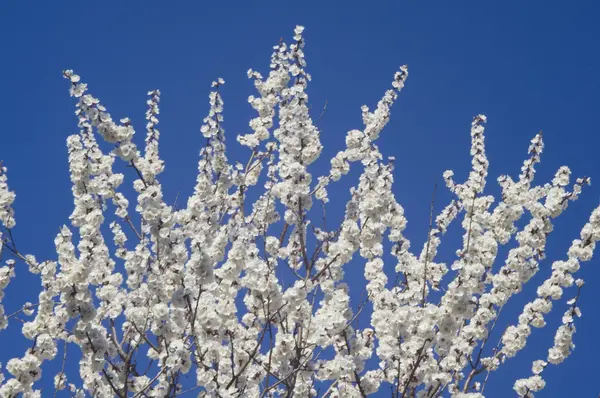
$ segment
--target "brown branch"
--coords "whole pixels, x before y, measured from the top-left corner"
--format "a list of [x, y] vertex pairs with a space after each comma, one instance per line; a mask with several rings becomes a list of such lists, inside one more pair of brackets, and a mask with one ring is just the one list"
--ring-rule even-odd
[[[59, 373], [61, 379], [59, 380], [63, 381], [61, 380], [66, 377], [64, 372], [67, 354], [67, 344], [66, 340], [63, 346], [63, 355], [61, 367], [61, 371]], [[54, 393], [54, 398], [56, 398], [57, 395], [59, 390], [60, 382], [56, 385]]]
[[142, 235], [140, 234], [133, 224], [129, 216], [126, 216], [124, 220], [127, 222], [136, 235], [141, 242], [143, 239]]
[[431, 201], [429, 219], [429, 224], [428, 239], [426, 244], [425, 253], [424, 274], [423, 279], [422, 296], [421, 307], [425, 307], [426, 296], [427, 274], [427, 268], [429, 257], [429, 250], [431, 238], [431, 235], [433, 227], [433, 217], [434, 203], [437, 186], [437, 184], [434, 184], [434, 188]]
[[111, 376], [107, 374], [105, 369], [103, 367], [102, 372], [104, 376], [111, 388], [117, 396], [121, 398], [125, 398], [122, 394], [115, 386], [112, 382], [112, 376]]
[[326, 99], [324, 105], [323, 109], [318, 119], [317, 119], [316, 123], [319, 123], [322, 118], [326, 112], [328, 104], [328, 99]]
[[153, 379], [148, 382], [146, 386], [145, 386], [138, 392], [133, 396], [133, 398], [137, 398], [144, 394], [147, 389], [156, 381], [157, 381], [162, 374], [167, 370], [166, 366], [162, 368], [162, 369]]
[[262, 328], [261, 335], [250, 356], [250, 357], [246, 362], [240, 369], [237, 375], [232, 378], [226, 386], [226, 389], [228, 389], [236, 382], [240, 375], [242, 375], [246, 368], [250, 363], [260, 347], [266, 333], [267, 327], [270, 323], [279, 313], [283, 309], [287, 303], [285, 303], [278, 309], [268, 318], [266, 323], [264, 327]]
[[420, 363], [424, 356], [423, 353], [425, 349], [425, 347], [430, 340], [426, 339], [417, 354], [417, 359], [413, 367], [411, 372], [404, 385], [403, 391], [402, 393], [402, 397], [405, 397], [409, 386], [412, 379]]
[[339, 254], [336, 254], [332, 260], [312, 278], [313, 283], [314, 282], [325, 272], [329, 269], [332, 264], [336, 261], [339, 256]]

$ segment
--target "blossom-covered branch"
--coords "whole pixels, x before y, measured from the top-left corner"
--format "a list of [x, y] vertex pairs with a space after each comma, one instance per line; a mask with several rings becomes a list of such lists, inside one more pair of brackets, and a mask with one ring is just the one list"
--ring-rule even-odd
[[[534, 136], [517, 180], [502, 175], [498, 180], [502, 192], [498, 199], [486, 193], [490, 161], [485, 149], [485, 115], [476, 115], [471, 122], [471, 167], [466, 181], [458, 183], [449, 169], [442, 176], [453, 198], [436, 215], [438, 199], [432, 198], [428, 232], [422, 249], [414, 252], [404, 232], [408, 221], [393, 192], [395, 158], [385, 159], [376, 142], [391, 118], [391, 109], [408, 79], [408, 66], [399, 67], [375, 108], [361, 107], [362, 125], [346, 133], [344, 148], [333, 157], [325, 171], [318, 164], [324, 146], [309, 104], [309, 75], [305, 55], [304, 27], [297, 26], [290, 45], [281, 40], [274, 48], [267, 77], [252, 69], [247, 72], [258, 93], [247, 100], [257, 114], [237, 140], [248, 152], [247, 158], [234, 162], [227, 151], [224, 79], [212, 82], [207, 114], [200, 128], [197, 174], [193, 192], [182, 207], [167, 201], [160, 179], [165, 166], [159, 152], [160, 90], [148, 91], [144, 145], [136, 144], [135, 130], [129, 117], [116, 122], [73, 70], [63, 72], [76, 103], [79, 132], [66, 138], [74, 211], [54, 239], [57, 256], [42, 262], [20, 250], [27, 247], [15, 228], [14, 193], [9, 189], [6, 166], [0, 167], [0, 331], [22, 320], [21, 333], [31, 343], [0, 372], [0, 397], [42, 397], [42, 365], [48, 361], [61, 362], [54, 381], [55, 395], [68, 391], [73, 397], [173, 397], [192, 392], [209, 397], [366, 397], [382, 390], [396, 397], [483, 397], [488, 377], [526, 347], [532, 328], [545, 327], [544, 317], [569, 286], [584, 284], [575, 275], [582, 262], [590, 260], [600, 235], [600, 207], [595, 210], [566, 255], [568, 259], [553, 262], [550, 276], [537, 288], [537, 298], [524, 306], [516, 324], [506, 327], [495, 347], [490, 342], [504, 306], [539, 272], [554, 221], [580, 194], [590, 178], [579, 178], [571, 185], [571, 171], [563, 165], [550, 182], [536, 185], [534, 180], [544, 147], [542, 132]], [[562, 363], [573, 349], [574, 317], [579, 316], [579, 290], [562, 320], [546, 359], [533, 362], [533, 376], [515, 381], [517, 395], [528, 398], [545, 386], [541, 374], [546, 365]], [[15, 303], [3, 294], [22, 266], [39, 275], [41, 286], [35, 303]], [[337, 185], [355, 166], [358, 174], [338, 226], [327, 220], [327, 206], [341, 206]], [[462, 238], [454, 256], [440, 259], [439, 248], [454, 221], [460, 221]], [[345, 276], [350, 267], [359, 267], [366, 280], [360, 305], [353, 305], [350, 289], [362, 289]], [[80, 351], [77, 376], [68, 365], [71, 348]], [[515, 239], [505, 258], [499, 258], [500, 248]], [[130, 179], [134, 194], [128, 198], [122, 185]], [[121, 162], [128, 172], [115, 173], [115, 162]], [[370, 324], [361, 328], [358, 321], [369, 316]]]

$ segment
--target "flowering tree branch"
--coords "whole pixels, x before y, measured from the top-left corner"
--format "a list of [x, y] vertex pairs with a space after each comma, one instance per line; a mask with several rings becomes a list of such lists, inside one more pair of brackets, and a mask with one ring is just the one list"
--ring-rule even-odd
[[[401, 66], [375, 108], [361, 107], [363, 125], [346, 133], [345, 146], [324, 170], [315, 164], [323, 149], [318, 123], [327, 110], [327, 100], [316, 122], [311, 115], [307, 92], [310, 79], [304, 52], [304, 28], [297, 26], [290, 46], [281, 40], [273, 52], [267, 77], [252, 69], [247, 72], [258, 93], [247, 100], [258, 115], [249, 122], [249, 132], [236, 138], [250, 153], [243, 163], [229, 160], [224, 119], [223, 78], [213, 81], [208, 113], [201, 126], [202, 141], [193, 193], [184, 203], [167, 202], [160, 180], [164, 165], [159, 152], [160, 90], [148, 91], [144, 146], [136, 144], [134, 127], [127, 117], [116, 122], [73, 70], [63, 72], [76, 103], [79, 132], [68, 137], [67, 147], [74, 208], [67, 224], [55, 236], [56, 258], [41, 262], [16, 248], [14, 193], [9, 189], [6, 166], [0, 168], [0, 330], [19, 318], [23, 336], [31, 342], [21, 357], [11, 358], [0, 376], [0, 397], [39, 397], [43, 363], [56, 359], [59, 343], [63, 350], [61, 369], [54, 379], [55, 396], [66, 389], [75, 397], [176, 397], [191, 391], [210, 397], [281, 397], [304, 396], [365, 397], [388, 388], [397, 397], [482, 398], [489, 375], [526, 347], [532, 328], [545, 327], [544, 317], [572, 284], [581, 289], [583, 281], [574, 277], [582, 262], [590, 260], [600, 235], [600, 207], [594, 210], [563, 260], [553, 262], [550, 276], [537, 288], [537, 297], [523, 308], [516, 324], [506, 327], [495, 349], [487, 344], [505, 305], [539, 270], [553, 222], [580, 195], [589, 178], [578, 178], [572, 185], [569, 168], [561, 166], [550, 183], [533, 184], [544, 145], [541, 131], [533, 139], [517, 180], [501, 175], [499, 200], [485, 193], [489, 166], [485, 143], [485, 115], [476, 115], [471, 124], [471, 169], [464, 183], [455, 182], [452, 170], [442, 175], [453, 198], [434, 218], [436, 188], [431, 199], [427, 240], [419, 254], [412, 251], [404, 232], [408, 221], [393, 192], [394, 158], [385, 160], [376, 142], [391, 117], [391, 108], [408, 79], [408, 67]], [[545, 386], [541, 372], [549, 364], [560, 364], [572, 352], [575, 317], [579, 317], [579, 289], [563, 318], [546, 359], [533, 362], [533, 376], [515, 381], [514, 389], [520, 397], [531, 397]], [[3, 295], [22, 264], [40, 277], [41, 287], [36, 303], [15, 304]], [[355, 167], [359, 173], [338, 226], [326, 218], [330, 192], [334, 193], [334, 206], [340, 206], [337, 183]], [[461, 220], [462, 241], [448, 264], [439, 260], [438, 249], [453, 221]], [[346, 269], [359, 266], [367, 285], [361, 303], [352, 305]], [[79, 379], [69, 374], [67, 346], [80, 350]], [[130, 177], [135, 193], [127, 199], [121, 186]], [[499, 258], [499, 247], [515, 241], [506, 258]], [[132, 171], [124, 174], [113, 171], [117, 160]], [[359, 315], [371, 316], [368, 327], [359, 328]], [[15, 308], [6, 316], [4, 306]]]

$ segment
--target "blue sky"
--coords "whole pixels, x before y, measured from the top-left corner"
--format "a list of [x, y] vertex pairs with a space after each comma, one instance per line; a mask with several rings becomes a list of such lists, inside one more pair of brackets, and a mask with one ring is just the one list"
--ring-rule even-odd
[[[501, 173], [517, 175], [531, 138], [542, 128], [546, 146], [537, 180], [546, 182], [560, 165], [569, 165], [576, 176], [591, 176], [593, 184], [559, 221], [549, 241], [548, 258], [532, 285], [537, 285], [547, 274], [552, 260], [561, 259], [599, 199], [600, 163], [596, 158], [599, 145], [597, 115], [600, 99], [600, 57], [598, 51], [600, 3], [593, 1], [418, 2], [414, 1], [282, 1], [160, 2], [156, 1], [102, 2], [22, 2], [6, 0], [0, 4], [0, 90], [1, 125], [0, 158], [9, 169], [9, 184], [17, 194], [17, 219], [16, 238], [22, 251], [34, 253], [41, 259], [53, 258], [53, 239], [60, 225], [67, 222], [72, 206], [65, 139], [77, 130], [73, 100], [61, 75], [62, 69], [73, 68], [116, 118], [129, 116], [143, 133], [146, 91], [157, 88], [161, 90], [161, 151], [167, 167], [162, 179], [167, 198], [191, 193], [201, 139], [199, 127], [208, 108], [207, 97], [212, 79], [224, 77], [225, 124], [233, 158], [243, 159], [248, 155], [235, 144], [235, 134], [248, 132], [247, 121], [254, 115], [245, 98], [255, 92], [245, 73], [249, 67], [266, 73], [272, 46], [283, 36], [289, 39], [296, 24], [305, 25], [307, 66], [314, 79], [307, 90], [316, 117], [327, 100], [327, 111], [319, 123], [327, 156], [342, 148], [346, 130], [361, 127], [360, 105], [375, 106], [400, 64], [409, 64], [409, 80], [392, 112], [392, 119], [379, 140], [384, 155], [396, 156], [395, 191], [409, 218], [408, 235], [420, 249], [427, 229], [429, 205], [433, 184], [442, 185], [441, 173], [450, 167], [465, 177], [469, 164], [469, 128], [472, 117], [481, 112], [488, 116], [486, 145], [491, 163], [489, 192], [497, 192], [494, 180]], [[588, 281], [581, 298], [583, 318], [577, 322], [574, 354], [558, 368], [549, 366], [544, 373], [548, 384], [543, 397], [596, 396], [600, 390], [596, 382], [600, 345], [596, 338], [599, 325], [597, 289], [600, 285], [599, 261], [583, 265], [580, 275]], [[543, 358], [551, 344], [554, 331], [567, 305], [563, 303], [556, 305], [547, 330], [534, 331], [532, 347], [491, 377], [487, 391], [490, 397], [511, 396], [514, 379], [529, 376], [531, 360]], [[4, 299], [9, 313], [27, 299], [34, 302], [38, 283], [21, 271]], [[0, 362], [25, 350], [25, 343], [6, 346], [10, 331], [0, 334]], [[533, 297], [534, 289], [524, 291], [506, 313], [506, 322], [513, 322], [524, 301]], [[440, 204], [450, 196], [440, 192]]]

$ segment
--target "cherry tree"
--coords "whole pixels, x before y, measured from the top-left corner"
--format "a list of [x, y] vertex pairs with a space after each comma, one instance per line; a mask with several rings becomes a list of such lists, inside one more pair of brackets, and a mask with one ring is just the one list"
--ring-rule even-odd
[[[537, 297], [525, 305], [516, 322], [490, 341], [502, 309], [538, 271], [554, 221], [591, 181], [587, 178], [571, 179], [569, 167], [560, 167], [551, 181], [535, 186], [534, 177], [544, 146], [542, 134], [535, 134], [517, 180], [501, 175], [499, 199], [484, 193], [489, 165], [484, 142], [485, 115], [477, 115], [471, 123], [471, 170], [465, 182], [457, 183], [449, 170], [442, 176], [454, 199], [435, 216], [432, 205], [428, 235], [422, 250], [412, 250], [403, 232], [408, 222], [392, 191], [394, 159], [384, 159], [376, 143], [390, 116], [391, 108], [408, 79], [408, 68], [402, 65], [375, 108], [361, 107], [363, 126], [346, 134], [345, 148], [332, 158], [328, 170], [313, 165], [322, 152], [320, 132], [309, 110], [303, 27], [297, 26], [291, 44], [281, 42], [274, 48], [267, 77], [252, 69], [247, 72], [258, 93], [247, 99], [258, 115], [249, 122], [251, 132], [236, 139], [250, 153], [246, 162], [230, 162], [226, 148], [221, 78], [212, 83], [208, 112], [200, 129], [204, 139], [193, 193], [182, 207], [166, 202], [159, 178], [165, 166], [159, 155], [159, 90], [148, 92], [144, 148], [135, 143], [135, 129], [128, 117], [116, 122], [71, 69], [63, 72], [76, 103], [79, 132], [67, 138], [74, 207], [71, 216], [54, 239], [57, 257], [43, 261], [21, 250], [13, 205], [15, 194], [9, 189], [6, 166], [0, 169], [0, 254], [0, 329], [23, 316], [22, 335], [31, 341], [21, 356], [4, 363], [0, 379], [0, 396], [149, 397], [201, 396], [220, 397], [364, 397], [377, 393], [399, 397], [484, 397], [487, 378], [525, 348], [533, 328], [545, 327], [545, 318], [566, 287], [577, 287], [554, 338], [554, 344], [513, 387], [519, 397], [531, 397], [546, 386], [542, 376], [545, 367], [562, 363], [571, 353], [582, 280], [574, 276], [581, 263], [590, 260], [600, 235], [600, 207], [595, 209], [564, 257], [552, 263], [551, 275], [537, 288]], [[40, 278], [41, 288], [38, 298], [17, 308], [2, 292], [25, 267]], [[360, 171], [339, 225], [327, 225], [328, 194], [354, 168]], [[439, 261], [438, 248], [451, 223], [461, 221], [462, 243], [449, 263]], [[350, 264], [363, 270], [366, 282], [362, 302], [353, 307], [345, 270]], [[43, 363], [57, 361], [53, 392], [39, 390]], [[371, 323], [362, 329], [355, 322], [366, 307]], [[132, 178], [135, 197], [125, 197], [124, 178]], [[81, 354], [71, 365], [66, 346], [76, 347]], [[129, 174], [114, 172], [116, 161], [128, 166]], [[499, 258], [499, 247], [513, 243], [506, 257]]]

